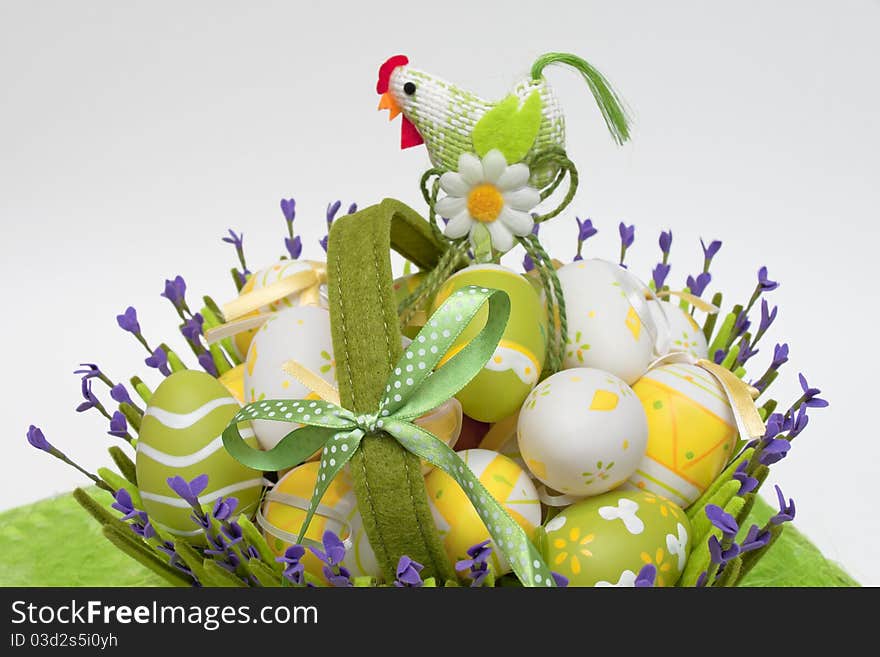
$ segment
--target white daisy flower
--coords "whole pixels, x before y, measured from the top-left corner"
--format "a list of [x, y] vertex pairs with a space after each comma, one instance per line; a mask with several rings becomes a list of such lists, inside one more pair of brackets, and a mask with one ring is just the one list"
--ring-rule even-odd
[[509, 251], [515, 244], [514, 236], [527, 236], [535, 225], [529, 212], [541, 201], [539, 191], [529, 186], [530, 170], [525, 163], [517, 163], [509, 166], [500, 150], [492, 149], [481, 160], [474, 154], [464, 153], [459, 157], [458, 172], [446, 172], [439, 178], [440, 186], [447, 195], [436, 203], [436, 213], [449, 220], [444, 232], [451, 240], [473, 235], [474, 229], [481, 224], [488, 230], [493, 248], [502, 253]]

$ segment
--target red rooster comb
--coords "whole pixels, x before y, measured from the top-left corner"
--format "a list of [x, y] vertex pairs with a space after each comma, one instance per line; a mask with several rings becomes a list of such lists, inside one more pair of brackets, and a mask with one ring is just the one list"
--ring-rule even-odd
[[389, 87], [390, 77], [395, 68], [408, 64], [409, 60], [405, 55], [395, 55], [386, 60], [379, 69], [378, 80], [376, 88], [378, 94], [383, 94], [387, 92]]

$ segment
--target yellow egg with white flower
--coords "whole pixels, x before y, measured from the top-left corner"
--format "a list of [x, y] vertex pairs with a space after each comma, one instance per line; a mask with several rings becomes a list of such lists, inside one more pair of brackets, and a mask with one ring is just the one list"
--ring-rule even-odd
[[566, 304], [567, 328], [564, 368], [589, 367], [609, 372], [631, 385], [645, 372], [653, 359], [657, 329], [650, 315], [645, 298], [648, 288], [632, 274], [615, 263], [594, 259], [573, 262], [562, 267], [557, 271]]
[[[524, 277], [509, 269], [496, 264], [481, 264], [462, 269], [447, 280], [437, 293], [433, 306], [434, 311], [457, 290], [471, 285], [504, 290], [510, 299], [510, 316], [502, 337], [494, 353], [481, 371], [456, 396], [461, 403], [465, 414], [474, 419], [484, 422], [497, 422], [515, 413], [537, 381], [544, 365], [545, 355], [546, 314], [534, 289]], [[441, 363], [452, 357], [473, 339], [484, 326], [488, 315], [488, 307], [483, 307], [455, 342]]]
[[734, 455], [738, 434], [731, 406], [720, 384], [708, 373], [698, 366], [687, 364], [668, 364], [653, 369], [634, 384], [633, 389], [640, 400], [646, 414], [648, 426], [648, 442], [645, 456], [629, 481], [628, 486], [646, 490], [668, 498], [684, 508], [692, 504], [713, 481]]
[[[529, 539], [541, 521], [541, 506], [536, 489], [525, 471], [510, 459], [496, 452], [483, 449], [472, 449], [459, 452], [459, 456], [492, 496], [524, 530]], [[467, 557], [466, 550], [474, 545], [490, 538], [489, 532], [467, 496], [454, 479], [441, 469], [437, 468], [426, 477], [425, 482], [430, 507], [441, 539], [449, 559], [452, 563]], [[495, 574], [499, 575], [510, 571], [510, 566], [497, 549], [493, 549], [492, 563]]]

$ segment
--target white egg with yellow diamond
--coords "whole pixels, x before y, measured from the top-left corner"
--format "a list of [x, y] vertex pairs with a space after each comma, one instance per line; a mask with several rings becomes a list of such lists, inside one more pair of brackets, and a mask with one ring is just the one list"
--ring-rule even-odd
[[573, 262], [560, 268], [557, 272], [564, 295], [568, 327], [564, 363], [565, 368], [590, 367], [608, 371], [632, 385], [646, 370], [654, 357], [655, 324], [647, 308], [645, 298], [648, 288], [629, 272], [615, 263], [594, 259]]
[[521, 456], [534, 476], [555, 491], [576, 496], [596, 495], [612, 489], [625, 482], [636, 470], [644, 456], [648, 438], [647, 420], [641, 402], [629, 386], [613, 374], [592, 368], [573, 368], [556, 373], [537, 386], [528, 397], [520, 413], [518, 423], [518, 442]]

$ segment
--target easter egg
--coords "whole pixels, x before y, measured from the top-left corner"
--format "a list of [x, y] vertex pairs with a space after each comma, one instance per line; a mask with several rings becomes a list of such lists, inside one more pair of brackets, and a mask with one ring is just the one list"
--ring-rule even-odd
[[684, 570], [691, 547], [691, 527], [685, 514], [677, 505], [664, 498], [647, 492], [617, 490], [578, 502], [564, 510], [545, 524], [547, 566], [569, 579], [569, 585], [583, 587], [600, 586], [632, 587], [641, 568], [652, 563], [657, 569], [655, 586], [674, 586]]
[[704, 333], [692, 316], [675, 303], [663, 300], [650, 300], [648, 302], [649, 311], [661, 336], [657, 343], [665, 345], [665, 355], [672, 352], [687, 352], [699, 359], [708, 357], [708, 346]]
[[[158, 386], [145, 410], [137, 445], [136, 472], [144, 509], [155, 526], [177, 536], [187, 538], [199, 536], [200, 532], [190, 518], [192, 512], [188, 503], [177, 496], [168, 486], [167, 479], [178, 475], [189, 481], [203, 474], [208, 475], [208, 486], [198, 498], [208, 509], [217, 498], [233, 496], [239, 500], [237, 512], [249, 516], [255, 511], [262, 491], [263, 480], [260, 473], [239, 463], [224, 449], [221, 436], [230, 421], [240, 409], [240, 405], [216, 379], [201, 371], [185, 370], [170, 375]], [[250, 446], [257, 446], [253, 430], [243, 423], [239, 428], [241, 435]]]
[[[461, 433], [463, 416], [460, 403], [453, 397], [437, 408], [415, 419], [413, 423], [430, 432], [451, 448], [455, 447]], [[422, 473], [427, 474], [434, 466], [422, 459]]]
[[635, 471], [644, 456], [648, 435], [645, 412], [639, 399], [628, 385], [612, 374], [593, 368], [573, 368], [558, 372], [545, 380], [532, 391], [520, 412], [517, 429], [520, 453], [533, 475], [549, 487], [562, 493], [578, 496], [598, 495], [624, 483]]
[[[456, 273], [446, 281], [436, 295], [433, 306], [434, 311], [457, 290], [470, 285], [475, 285], [504, 290], [510, 298], [510, 318], [498, 346], [483, 369], [456, 395], [461, 403], [465, 414], [474, 419], [484, 422], [495, 422], [515, 413], [537, 381], [544, 364], [545, 352], [546, 316], [539, 297], [526, 279], [513, 271], [499, 265], [484, 264], [467, 267]], [[443, 360], [448, 360], [473, 339], [485, 324], [488, 309], [484, 306], [458, 338]]]
[[[526, 472], [510, 459], [496, 452], [482, 449], [471, 449], [457, 453], [495, 500], [499, 502], [530, 538], [541, 520], [541, 508], [537, 492]], [[429, 502], [435, 522], [449, 560], [453, 563], [466, 557], [467, 548], [490, 538], [489, 532], [466, 495], [453, 478], [441, 469], [436, 468], [427, 476], [425, 482]], [[510, 571], [509, 563], [493, 548], [492, 557], [494, 572], [499, 575]]]
[[[332, 531], [344, 541], [350, 542], [343, 565], [355, 576], [379, 576], [381, 571], [366, 535], [351, 482], [346, 472], [342, 471], [333, 480], [328, 487], [304, 537], [320, 543], [324, 532]], [[309, 504], [312, 497], [320, 466], [319, 462], [307, 462], [293, 469], [284, 476], [266, 496], [258, 520], [271, 550], [278, 556], [283, 555], [286, 549], [296, 542], [306, 517]], [[322, 577], [322, 563], [308, 550], [303, 560], [306, 570], [317, 577]]]
[[[249, 349], [244, 372], [244, 388], [246, 400], [250, 403], [263, 400], [300, 399], [317, 399], [318, 397], [295, 378], [283, 371], [282, 367], [287, 361], [295, 360], [335, 387], [335, 361], [333, 355], [329, 310], [316, 306], [297, 306], [279, 312], [260, 327]], [[262, 449], [270, 449], [300, 425], [279, 420], [253, 420], [253, 428]]]
[[714, 480], [732, 457], [738, 436], [735, 420], [729, 403], [719, 383], [702, 368], [687, 364], [669, 364], [652, 369], [632, 387], [644, 407], [648, 425], [648, 441], [645, 455], [629, 482], [633, 486], [665, 496], [685, 508], [694, 502]]
[[566, 304], [567, 330], [564, 368], [589, 367], [609, 372], [631, 385], [646, 371], [653, 358], [656, 330], [644, 299], [646, 288], [638, 279], [617, 264], [595, 259], [578, 261], [565, 265], [557, 271]]
[[244, 387], [244, 365], [240, 364], [222, 374], [218, 380], [241, 405], [245, 404]]
[[[417, 290], [420, 284], [424, 281], [426, 274], [423, 272], [418, 272], [398, 278], [393, 281], [393, 290], [395, 303], [398, 308], [403, 301]], [[409, 338], [414, 338], [421, 327], [414, 322], [403, 328], [403, 335]], [[421, 302], [415, 310], [427, 313], [431, 305], [431, 299], [426, 299]]]
[[[281, 281], [310, 270], [325, 270], [326, 264], [304, 260], [283, 260], [273, 265], [251, 274], [240, 291], [240, 296], [263, 289]], [[316, 288], [310, 288], [292, 293], [269, 303], [246, 316], [275, 312], [301, 305], [318, 305], [328, 308], [326, 283]], [[257, 329], [251, 329], [238, 334], [232, 339], [239, 353], [240, 357], [244, 358]]]

